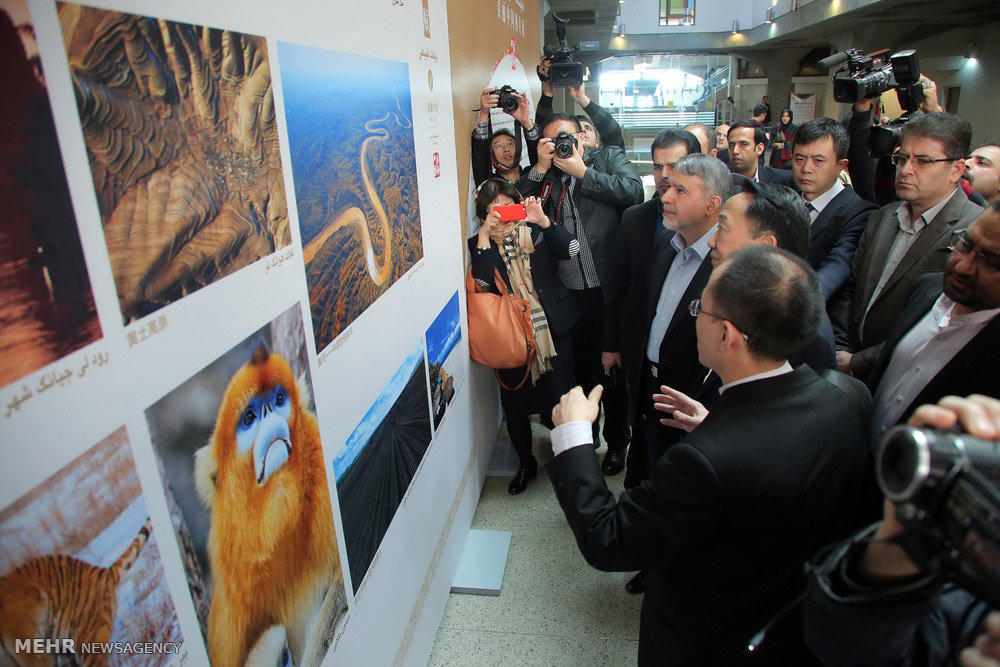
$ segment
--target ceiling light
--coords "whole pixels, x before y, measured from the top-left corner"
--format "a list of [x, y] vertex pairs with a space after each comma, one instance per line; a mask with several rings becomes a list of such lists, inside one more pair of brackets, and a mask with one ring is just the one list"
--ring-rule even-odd
[[774, 6], [767, 8], [765, 16], [765, 24], [772, 24], [774, 21]]
[[740, 30], [739, 29], [739, 25], [738, 20], [734, 20], [732, 24], [732, 34], [734, 35], [739, 34]]

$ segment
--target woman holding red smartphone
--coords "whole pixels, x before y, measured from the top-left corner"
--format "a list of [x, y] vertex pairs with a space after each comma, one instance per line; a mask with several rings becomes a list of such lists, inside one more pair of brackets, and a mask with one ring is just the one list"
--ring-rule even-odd
[[530, 376], [518, 389], [508, 390], [503, 385], [516, 386], [525, 375], [526, 367], [498, 371], [501, 381], [501, 401], [507, 425], [507, 431], [519, 460], [519, 469], [507, 490], [512, 496], [524, 491], [529, 480], [537, 475], [537, 462], [532, 453], [530, 414], [549, 415], [562, 394], [574, 385], [570, 330], [580, 317], [579, 308], [558, 276], [557, 261], [573, 259], [579, 253], [579, 243], [563, 226], [553, 224], [543, 211], [539, 199], [532, 197], [524, 200], [514, 185], [504, 179], [493, 178], [483, 182], [476, 195], [476, 212], [483, 224], [477, 235], [469, 239], [472, 276], [482, 288], [499, 294], [494, 273], [498, 270], [508, 289], [528, 301], [532, 310], [532, 321], [538, 352], [528, 365]]

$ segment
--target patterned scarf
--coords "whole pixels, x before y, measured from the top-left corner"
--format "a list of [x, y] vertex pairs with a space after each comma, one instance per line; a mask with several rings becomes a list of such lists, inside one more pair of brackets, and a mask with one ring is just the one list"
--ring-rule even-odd
[[529, 302], [531, 309], [531, 317], [538, 353], [530, 362], [532, 385], [536, 384], [539, 377], [553, 368], [551, 360], [556, 354], [545, 314], [535, 291], [530, 269], [530, 254], [535, 251], [529, 228], [523, 221], [506, 229], [498, 228], [491, 237], [497, 244], [508, 273], [511, 284], [518, 295]]

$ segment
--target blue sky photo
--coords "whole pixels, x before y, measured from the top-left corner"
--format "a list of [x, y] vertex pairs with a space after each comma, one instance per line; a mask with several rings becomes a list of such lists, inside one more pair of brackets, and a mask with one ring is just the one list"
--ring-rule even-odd
[[419, 343], [411, 352], [355, 429], [348, 438], [344, 448], [337, 454], [332, 463], [335, 478], [339, 481], [366, 445], [376, 429], [382, 422], [389, 410], [397, 400], [417, 366], [423, 361], [423, 346]]
[[456, 292], [426, 331], [426, 339], [428, 359], [428, 364], [442, 364], [454, 347], [461, 339], [459, 296]]

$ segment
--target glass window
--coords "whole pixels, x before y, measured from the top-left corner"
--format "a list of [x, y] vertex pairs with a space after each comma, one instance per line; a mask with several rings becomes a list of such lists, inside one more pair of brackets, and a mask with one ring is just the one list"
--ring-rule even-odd
[[691, 26], [695, 24], [695, 0], [660, 0], [659, 5], [659, 26]]

